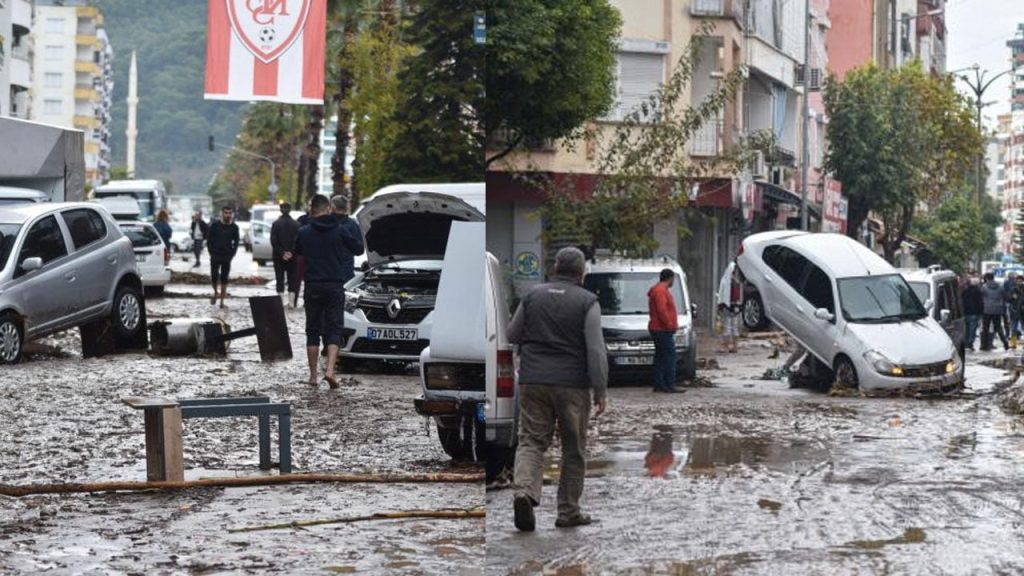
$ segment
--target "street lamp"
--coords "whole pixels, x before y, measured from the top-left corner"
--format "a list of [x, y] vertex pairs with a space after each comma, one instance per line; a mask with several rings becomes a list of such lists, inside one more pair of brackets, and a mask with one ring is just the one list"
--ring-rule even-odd
[[208, 150], [213, 151], [215, 147], [223, 148], [243, 154], [258, 158], [268, 162], [271, 169], [271, 182], [268, 188], [271, 203], [276, 203], [276, 195], [279, 189], [276, 180], [276, 166], [271, 158], [246, 150], [239, 148], [216, 143], [213, 136], [209, 136], [208, 143]]

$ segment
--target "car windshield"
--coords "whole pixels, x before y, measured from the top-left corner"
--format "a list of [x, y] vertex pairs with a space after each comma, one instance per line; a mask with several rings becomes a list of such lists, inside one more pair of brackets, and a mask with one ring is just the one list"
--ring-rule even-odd
[[130, 240], [134, 248], [159, 245], [162, 241], [157, 232], [152, 227], [137, 225], [122, 225], [121, 230]]
[[887, 323], [921, 319], [927, 316], [921, 301], [903, 277], [898, 274], [838, 279], [838, 286], [843, 317], [849, 322], [858, 323]]
[[[584, 287], [597, 295], [601, 307], [602, 315], [645, 315], [649, 313], [647, 293], [651, 287], [659, 281], [659, 272], [624, 272], [620, 273], [590, 273], [584, 277]], [[671, 290], [679, 315], [686, 314], [687, 304], [683, 295], [680, 279], [678, 274]]]
[[927, 301], [930, 297], [930, 291], [929, 284], [925, 282], [909, 282], [910, 285], [914, 293], [917, 297], [919, 301], [923, 302]]
[[0, 224], [0, 271], [4, 268], [12, 251], [14, 244], [21, 226], [20, 224]]

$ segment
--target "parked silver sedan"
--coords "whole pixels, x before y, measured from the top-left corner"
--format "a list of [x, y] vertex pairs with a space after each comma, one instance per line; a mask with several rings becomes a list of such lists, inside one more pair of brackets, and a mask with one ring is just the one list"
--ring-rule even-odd
[[0, 364], [17, 362], [21, 356], [25, 342], [79, 326], [91, 336], [83, 339], [83, 349], [94, 344], [92, 336], [112, 332], [115, 346], [131, 346], [145, 341], [145, 311], [141, 280], [137, 270], [132, 245], [106, 210], [94, 203], [44, 203], [0, 207]]

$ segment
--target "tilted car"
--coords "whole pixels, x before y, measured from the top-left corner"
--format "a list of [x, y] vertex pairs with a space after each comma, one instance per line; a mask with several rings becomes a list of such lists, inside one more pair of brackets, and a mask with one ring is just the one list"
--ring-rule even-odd
[[123, 221], [118, 223], [122, 232], [131, 241], [135, 254], [136, 263], [144, 287], [155, 293], [161, 293], [170, 281], [171, 277], [171, 270], [169, 266], [169, 254], [157, 230], [151, 223], [138, 221], [133, 222]]
[[781, 231], [753, 234], [741, 242], [737, 263], [743, 277], [756, 290], [768, 317], [829, 369], [837, 383], [864, 389], [952, 389], [962, 384], [960, 354], [944, 330], [929, 313], [931, 302], [922, 303], [903, 276], [882, 258], [863, 245], [844, 235]]
[[93, 335], [102, 331], [91, 329], [109, 322], [117, 345], [128, 346], [145, 343], [145, 309], [141, 279], [138, 273], [132, 245], [106, 210], [95, 203], [37, 203], [0, 208], [0, 363], [12, 363], [20, 360], [25, 342], [75, 327], [83, 327], [83, 349], [94, 342], [85, 342], [87, 327]]
[[649, 315], [648, 290], [658, 282], [661, 269], [671, 269], [676, 275], [671, 291], [676, 307], [679, 328], [675, 335], [677, 358], [677, 378], [692, 379], [696, 376], [697, 340], [693, 325], [693, 309], [690, 304], [685, 273], [676, 261], [669, 258], [647, 259], [642, 260], [611, 257], [603, 257], [588, 263], [583, 286], [597, 295], [601, 310], [601, 320], [609, 364], [609, 376], [613, 379], [629, 378], [649, 385], [653, 376], [654, 355], [654, 342], [648, 330]]
[[346, 362], [369, 360], [404, 362], [416, 362], [430, 341], [433, 310], [450, 228], [453, 221], [482, 222], [485, 216], [470, 204], [456, 197], [428, 192], [399, 192], [376, 197], [363, 205], [356, 216], [364, 238], [368, 265], [366, 272], [346, 284], [344, 325], [355, 332], [345, 337], [338, 357]]
[[453, 222], [433, 313], [436, 320], [430, 345], [420, 354], [420, 371], [423, 394], [414, 402], [417, 413], [434, 418], [441, 446], [455, 460], [485, 460], [483, 408], [485, 396], [486, 350], [484, 331], [484, 287], [485, 281], [484, 226], [482, 222]]

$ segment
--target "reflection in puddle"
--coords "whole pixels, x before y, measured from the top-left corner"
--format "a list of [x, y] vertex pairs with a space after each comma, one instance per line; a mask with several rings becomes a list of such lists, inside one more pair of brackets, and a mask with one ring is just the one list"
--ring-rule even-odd
[[[789, 472], [797, 472], [813, 467], [829, 456], [826, 447], [804, 441], [752, 436], [718, 436], [687, 434], [661, 427], [648, 441], [636, 439], [613, 439], [605, 442], [607, 448], [601, 456], [588, 461], [588, 476], [623, 475], [644, 475], [652, 477], [674, 478], [680, 475], [707, 476], [730, 472], [739, 465]], [[552, 463], [555, 470], [558, 464]]]

